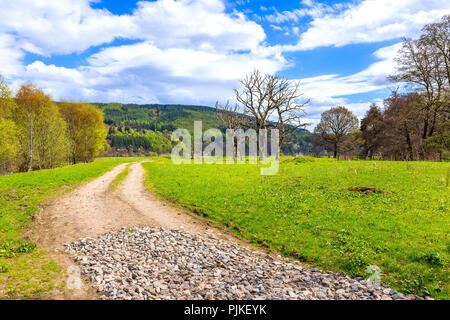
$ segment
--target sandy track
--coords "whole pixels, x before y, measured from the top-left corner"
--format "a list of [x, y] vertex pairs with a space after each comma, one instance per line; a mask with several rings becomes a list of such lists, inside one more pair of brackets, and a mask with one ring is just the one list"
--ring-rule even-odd
[[[230, 244], [232, 248], [252, 247], [244, 255], [234, 259], [239, 265], [236, 269], [243, 269], [237, 275], [247, 272], [249, 267], [247, 262], [242, 265], [241, 261], [256, 259], [260, 262], [251, 267], [252, 272], [263, 264], [275, 261], [276, 266], [289, 260], [275, 253], [270, 253], [260, 248], [256, 248], [237, 238], [227, 230], [213, 226], [211, 222], [196, 216], [183, 209], [168, 205], [146, 190], [144, 182], [145, 172], [140, 162], [130, 165], [128, 176], [114, 193], [108, 190], [115, 177], [128, 165], [121, 164], [101, 177], [83, 185], [72, 192], [61, 197], [40, 213], [37, 217], [32, 231], [33, 237], [40, 247], [49, 252], [59, 265], [65, 269], [76, 264], [62, 250], [65, 244], [84, 238], [93, 238], [111, 231], [117, 231], [123, 227], [163, 227], [167, 230], [184, 230], [190, 232], [181, 234], [194, 234], [211, 233], [215, 241], [212, 247], [217, 248], [217, 237], [225, 241], [220, 242], [227, 245], [223, 252], [229, 251]], [[299, 270], [296, 266], [295, 277], [304, 279], [300, 287], [308, 289], [307, 293], [321, 299], [339, 298], [343, 292], [353, 297], [350, 288], [356, 282], [348, 277], [324, 273], [322, 278], [313, 278], [318, 270], [306, 268]], [[99, 299], [97, 291], [86, 281], [82, 281], [80, 288], [72, 290], [56, 290], [47, 298], [62, 299]], [[392, 298], [396, 299], [397, 291], [382, 287], [374, 297], [362, 290], [361, 296], [355, 298]], [[89, 243], [86, 249], [99, 259], [105, 258], [101, 247], [93, 249]], [[275, 287], [284, 286], [285, 280], [273, 281], [273, 276], [269, 275], [262, 280], [271, 282]], [[175, 248], [192, 246], [192, 235], [180, 242]], [[328, 285], [322, 284], [323, 277], [328, 277], [336, 283], [331, 291]], [[119, 240], [120, 244], [107, 242], [106, 246], [112, 246], [108, 252], [112, 252], [123, 244]], [[197, 262], [201, 264], [207, 260], [216, 259], [216, 254], [213, 259], [209, 253]], [[195, 245], [194, 252], [199, 254], [201, 248]], [[119, 262], [129, 267], [129, 261], [120, 260]], [[88, 241], [83, 239], [78, 246], [84, 246]], [[212, 284], [217, 287], [216, 273], [211, 279], [216, 279]], [[270, 265], [267, 269], [270, 274], [275, 267]], [[361, 282], [361, 286], [371, 292], [366, 284]], [[174, 234], [170, 231], [163, 237], [169, 237]], [[98, 265], [100, 269], [104, 265], [104, 261]], [[205, 268], [210, 268], [210, 263], [206, 263]], [[136, 235], [143, 236], [140, 230]], [[320, 292], [328, 294], [319, 296]], [[256, 256], [263, 257], [259, 261]], [[84, 266], [88, 275], [89, 270]], [[298, 299], [303, 296], [295, 295]], [[172, 253], [167, 256], [173, 258]], [[192, 290], [199, 289], [194, 286]], [[148, 280], [153, 283], [153, 278]]]
[[[117, 230], [123, 227], [144, 226], [157, 227], [161, 226], [170, 229], [184, 230], [195, 233], [200, 232], [213, 233], [220, 238], [243, 243], [226, 231], [222, 232], [212, 227], [210, 222], [190, 214], [185, 211], [166, 204], [161, 201], [154, 195], [147, 191], [144, 182], [145, 177], [144, 170], [139, 162], [130, 166], [129, 174], [123, 182], [115, 192], [109, 192], [109, 187], [119, 173], [124, 170], [127, 164], [122, 164], [98, 178], [59, 198], [44, 209], [36, 218], [32, 232], [32, 239], [38, 243], [39, 247], [50, 253], [60, 266], [64, 269], [75, 264], [62, 250], [65, 244], [86, 237], [94, 237], [107, 232]], [[97, 295], [92, 288], [83, 282], [81, 289], [55, 293], [51, 298], [78, 299], [95, 299]]]
[[[140, 163], [130, 165], [129, 174], [118, 189], [118, 195], [121, 200], [126, 203], [127, 207], [134, 210], [146, 225], [178, 230], [183, 229], [192, 232], [214, 232], [216, 235], [218, 231], [211, 228], [206, 220], [190, 215], [187, 212], [169, 205], [161, 201], [153, 194], [147, 191], [144, 181], [145, 177], [145, 173], [143, 168]], [[222, 234], [220, 236], [226, 236]]]

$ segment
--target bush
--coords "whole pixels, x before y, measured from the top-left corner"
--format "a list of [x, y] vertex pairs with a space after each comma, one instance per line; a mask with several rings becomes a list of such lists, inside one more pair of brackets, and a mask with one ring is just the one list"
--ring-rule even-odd
[[153, 151], [151, 151], [145, 154], [147, 155], [145, 156], [150, 157], [154, 157], [158, 156], [158, 153]]

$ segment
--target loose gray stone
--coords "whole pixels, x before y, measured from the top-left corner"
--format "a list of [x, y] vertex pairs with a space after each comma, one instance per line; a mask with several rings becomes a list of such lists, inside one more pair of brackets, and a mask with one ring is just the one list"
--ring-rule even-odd
[[81, 272], [99, 292], [100, 299], [144, 300], [151, 299], [397, 299], [408, 299], [403, 294], [361, 278], [353, 279], [347, 276], [312, 268], [301, 267], [298, 262], [285, 259], [280, 256], [275, 258], [233, 243], [221, 240], [214, 236], [160, 228], [134, 227], [104, 234], [95, 239], [87, 238], [66, 245], [66, 250], [81, 267]]

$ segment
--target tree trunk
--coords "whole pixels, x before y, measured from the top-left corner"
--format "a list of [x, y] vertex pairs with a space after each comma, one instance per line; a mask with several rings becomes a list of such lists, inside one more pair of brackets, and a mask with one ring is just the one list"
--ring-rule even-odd
[[333, 157], [336, 158], [337, 158], [337, 143], [334, 143], [334, 153]]
[[430, 130], [429, 131], [428, 137], [431, 137], [433, 135], [434, 131], [437, 118], [437, 111], [435, 111], [433, 117], [433, 119]]
[[423, 131], [422, 138], [424, 141], [427, 137], [428, 131], [429, 113], [427, 110], [426, 118], [425, 118]]
[[409, 156], [411, 161], [415, 160], [414, 159], [414, 157], [411, 141], [410, 134], [408, 130], [406, 128], [405, 131], [406, 137], [406, 141], [407, 143]]

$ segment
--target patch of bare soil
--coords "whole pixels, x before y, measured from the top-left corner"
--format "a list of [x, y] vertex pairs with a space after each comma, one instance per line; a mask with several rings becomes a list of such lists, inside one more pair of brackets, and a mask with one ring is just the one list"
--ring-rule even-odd
[[358, 186], [354, 186], [349, 188], [350, 191], [354, 191], [363, 193], [368, 194], [374, 193], [385, 194], [391, 194], [391, 192], [387, 192], [381, 189], [373, 187]]

